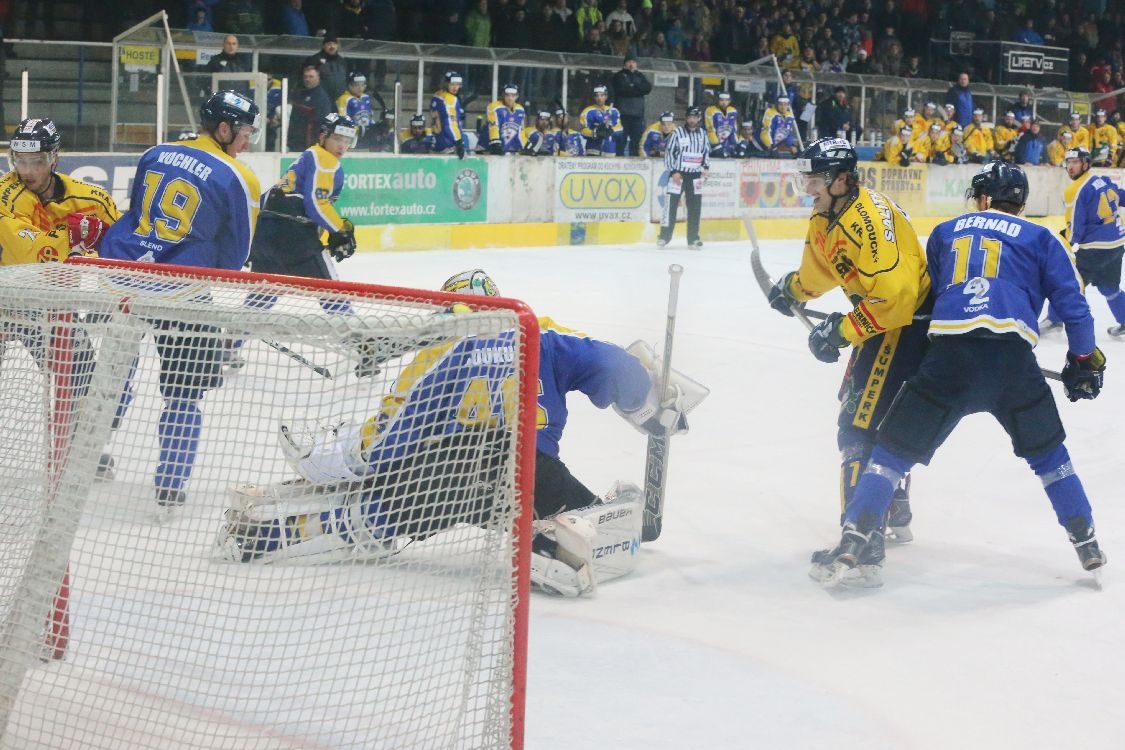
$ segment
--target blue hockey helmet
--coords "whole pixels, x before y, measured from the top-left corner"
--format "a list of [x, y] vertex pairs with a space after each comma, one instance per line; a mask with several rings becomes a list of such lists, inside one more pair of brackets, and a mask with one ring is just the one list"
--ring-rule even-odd
[[252, 100], [233, 90], [224, 90], [212, 94], [200, 108], [201, 122], [205, 130], [212, 132], [223, 122], [227, 122], [234, 131], [242, 127], [252, 127], [250, 140], [255, 143], [261, 135], [261, 118], [259, 108]]
[[1000, 160], [996, 160], [987, 165], [974, 177], [966, 193], [966, 200], [974, 200], [984, 195], [990, 197], [993, 203], [999, 202], [1022, 206], [1026, 203], [1029, 191], [1027, 176], [1020, 167]]

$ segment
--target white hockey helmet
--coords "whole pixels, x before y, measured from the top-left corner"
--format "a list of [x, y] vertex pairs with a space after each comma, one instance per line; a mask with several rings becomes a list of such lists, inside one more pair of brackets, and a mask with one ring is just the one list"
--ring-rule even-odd
[[488, 274], [481, 269], [472, 269], [455, 275], [446, 280], [441, 287], [441, 291], [454, 293], [487, 296], [501, 296], [498, 288]]

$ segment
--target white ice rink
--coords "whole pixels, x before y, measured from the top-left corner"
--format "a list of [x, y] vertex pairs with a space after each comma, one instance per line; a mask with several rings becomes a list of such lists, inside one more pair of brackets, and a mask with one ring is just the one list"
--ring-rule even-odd
[[[701, 251], [688, 251], [679, 232], [674, 246], [571, 247], [360, 254], [338, 266], [344, 280], [432, 288], [457, 271], [482, 266], [506, 295], [526, 300], [538, 314], [623, 346], [640, 337], [662, 348], [670, 262], [684, 266], [673, 364], [712, 389], [711, 397], [692, 415], [691, 432], [672, 441], [663, 536], [642, 548], [635, 574], [603, 586], [595, 597], [569, 600], [534, 595], [531, 605], [526, 745], [527, 750], [798, 750], [830, 747], [848, 750], [1045, 750], [1125, 747], [1125, 589], [1117, 566], [1125, 564], [1125, 498], [1121, 420], [1125, 410], [1125, 346], [1103, 335], [1111, 320], [1104, 300], [1094, 292], [1092, 303], [1108, 364], [1106, 390], [1099, 400], [1070, 405], [1057, 387], [1070, 453], [1092, 499], [1099, 537], [1110, 561], [1100, 592], [1081, 568], [1034, 475], [1011, 453], [1006, 435], [987, 417], [967, 419], [929, 467], [914, 473], [914, 544], [889, 549], [882, 590], [825, 591], [807, 578], [809, 554], [838, 540], [838, 456], [835, 444], [836, 393], [845, 363], [826, 365], [810, 356], [801, 324], [771, 311], [753, 280], [746, 243], [710, 243]], [[641, 482], [646, 440], [610, 410], [600, 411], [574, 393], [561, 455], [575, 474], [599, 494], [618, 478]], [[797, 266], [801, 242], [765, 241], [762, 258], [774, 277]], [[1062, 367], [1066, 343], [1052, 338], [1038, 349], [1044, 367]], [[814, 307], [844, 309], [843, 295], [833, 295]], [[209, 720], [186, 713], [182, 725]]]
[[[633, 750], [843, 748], [922, 750], [1125, 746], [1125, 585], [1116, 568], [1125, 560], [1122, 417], [1125, 407], [1125, 347], [1103, 335], [1112, 320], [1100, 295], [1091, 297], [1108, 364], [1105, 394], [1096, 401], [1071, 404], [1057, 391], [1072, 457], [1092, 499], [1101, 543], [1110, 558], [1103, 592], [1092, 588], [1036, 480], [989, 417], [968, 418], [914, 484], [915, 543], [889, 549], [883, 590], [829, 593], [806, 578], [810, 551], [837, 540], [836, 392], [844, 364], [823, 365], [808, 353], [801, 324], [772, 312], [756, 287], [742, 243], [710, 243], [702, 252], [645, 246], [364, 254], [339, 266], [345, 279], [431, 287], [463, 268], [483, 266], [507, 295], [525, 299], [540, 314], [624, 345], [636, 338], [662, 342], [669, 263], [684, 265], [674, 365], [710, 386], [713, 395], [693, 414], [691, 434], [673, 440], [664, 535], [643, 549], [636, 575], [605, 585], [594, 599], [564, 600], [535, 596], [532, 601], [526, 746], [530, 750], [621, 748]], [[601, 412], [575, 394], [562, 455], [578, 477], [600, 492], [616, 478], [641, 480], [645, 440], [611, 412]], [[800, 242], [764, 242], [763, 259], [774, 276], [797, 265]], [[1061, 368], [1066, 345], [1056, 338], [1039, 346], [1042, 364]], [[819, 306], [843, 305], [842, 294]]]

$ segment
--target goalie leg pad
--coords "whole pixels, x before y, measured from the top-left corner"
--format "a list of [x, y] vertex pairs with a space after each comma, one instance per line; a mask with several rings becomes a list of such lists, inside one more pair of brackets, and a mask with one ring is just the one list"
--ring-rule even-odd
[[[577, 596], [595, 591], [597, 585], [626, 575], [635, 568], [641, 541], [643, 503], [638, 499], [642, 494], [634, 486], [635, 494], [621, 491], [619, 500], [562, 513], [539, 524], [539, 531], [550, 541], [533, 546], [532, 581], [542, 589], [566, 596]], [[551, 563], [562, 563], [565, 568]]]

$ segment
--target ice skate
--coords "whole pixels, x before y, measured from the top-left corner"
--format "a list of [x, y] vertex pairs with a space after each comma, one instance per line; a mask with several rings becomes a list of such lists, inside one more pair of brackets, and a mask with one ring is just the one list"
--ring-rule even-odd
[[662, 248], [667, 246], [671, 240], [662, 237], [657, 240], [656, 244], [658, 248]]
[[1045, 317], [1045, 318], [1039, 321], [1039, 330], [1040, 336], [1045, 336], [1055, 334], [1063, 331], [1064, 325], [1060, 322]]
[[1120, 337], [1125, 336], [1125, 324], [1118, 324], [1107, 329], [1108, 334], [1113, 337]]
[[167, 488], [157, 488], [155, 492], [155, 498], [157, 506], [156, 515], [156, 523], [165, 523], [172, 520], [186, 503], [186, 495], [183, 490]]
[[888, 515], [886, 539], [888, 543], [904, 544], [913, 541], [913, 536], [910, 526], [912, 515], [909, 499], [904, 489], [896, 489]]
[[816, 551], [812, 557], [809, 577], [828, 588], [841, 584], [854, 587], [871, 588], [882, 586], [881, 571], [885, 556], [884, 532], [879, 528], [865, 535], [849, 523], [844, 526], [840, 543], [834, 549]]
[[1095, 530], [1082, 517], [1076, 517], [1069, 520], [1066, 526], [1068, 536], [1076, 551], [1078, 558], [1083, 569], [1092, 573], [1097, 585], [1101, 589], [1101, 570], [1107, 562], [1106, 554], [1101, 551], [1095, 535]]

